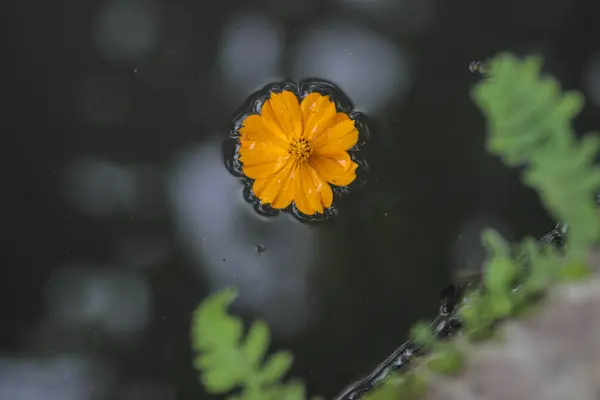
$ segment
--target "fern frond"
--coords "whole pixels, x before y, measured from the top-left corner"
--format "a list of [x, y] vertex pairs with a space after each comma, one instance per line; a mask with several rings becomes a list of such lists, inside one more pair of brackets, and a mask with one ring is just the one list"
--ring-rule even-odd
[[600, 145], [598, 136], [587, 134], [581, 142], [577, 140], [571, 126], [572, 121], [584, 105], [582, 94], [572, 91], [563, 93], [557, 80], [541, 74], [542, 58], [534, 56], [521, 60], [510, 54], [500, 54], [486, 64], [486, 70], [494, 79], [481, 82], [472, 90], [472, 96], [485, 115], [488, 127], [487, 145], [489, 152], [500, 157], [509, 166], [525, 166], [523, 178], [525, 183], [537, 191], [547, 210], [559, 220], [568, 222], [571, 228], [567, 234], [571, 258], [582, 260], [590, 246], [597, 240], [600, 226], [594, 197], [600, 187], [600, 169], [592, 167]]
[[194, 313], [192, 324], [192, 347], [198, 354], [194, 362], [195, 367], [202, 372], [202, 382], [208, 391], [215, 394], [223, 394], [238, 388], [243, 388], [241, 396], [232, 399], [257, 400], [281, 400], [285, 399], [294, 400], [305, 399], [304, 386], [300, 383], [294, 382], [281, 386], [279, 382], [285, 375], [293, 363], [293, 355], [287, 351], [279, 351], [264, 360], [270, 341], [269, 329], [263, 321], [254, 321], [244, 339], [243, 334], [243, 325], [240, 319], [228, 314], [228, 308], [238, 294], [233, 288], [227, 288], [211, 296], [202, 302]]
[[[579, 142], [570, 124], [583, 105], [583, 97], [577, 92], [562, 92], [557, 80], [541, 74], [542, 58], [531, 57], [521, 60], [510, 54], [500, 54], [484, 65], [476, 62], [470, 66], [471, 71], [485, 72], [485, 79], [474, 87], [471, 95], [486, 117], [488, 152], [501, 158], [506, 165], [523, 167], [523, 181], [537, 191], [547, 210], [559, 220], [568, 223], [566, 254], [550, 246], [537, 246], [533, 240], [527, 238], [521, 246], [525, 251], [527, 263], [521, 258], [513, 260], [511, 247], [496, 231], [488, 230], [483, 233], [482, 238], [487, 251], [487, 259], [484, 267], [483, 290], [468, 294], [459, 310], [468, 342], [473, 342], [489, 337], [497, 323], [508, 318], [517, 316], [554, 284], [567, 279], [579, 279], [591, 270], [585, 265], [591, 246], [597, 242], [600, 222], [595, 198], [600, 186], [600, 169], [593, 164], [600, 145], [600, 140], [594, 135], [587, 135]], [[423, 363], [414, 370], [407, 373], [393, 374], [367, 396], [369, 400], [399, 398], [418, 399], [414, 376], [424, 380], [433, 373], [451, 374], [459, 370], [464, 360], [459, 339], [450, 344], [434, 340], [423, 326], [417, 326], [412, 334], [418, 341], [432, 350]]]

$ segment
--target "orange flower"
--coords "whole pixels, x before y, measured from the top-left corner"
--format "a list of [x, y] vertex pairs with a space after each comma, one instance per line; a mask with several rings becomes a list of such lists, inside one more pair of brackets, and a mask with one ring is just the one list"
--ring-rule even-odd
[[275, 209], [284, 209], [294, 202], [298, 210], [305, 215], [321, 214], [333, 204], [333, 193], [330, 184], [338, 186], [347, 186], [357, 178], [355, 172], [358, 166], [350, 157], [348, 150], [357, 143], [359, 134], [354, 122], [346, 113], [337, 112], [335, 105], [329, 96], [314, 92], [310, 93], [299, 103], [297, 96], [293, 92], [285, 90], [280, 93], [271, 93], [270, 97], [262, 106], [261, 113], [248, 116], [239, 130], [239, 154], [243, 173], [254, 181], [252, 188], [255, 195], [264, 204], [268, 204]]

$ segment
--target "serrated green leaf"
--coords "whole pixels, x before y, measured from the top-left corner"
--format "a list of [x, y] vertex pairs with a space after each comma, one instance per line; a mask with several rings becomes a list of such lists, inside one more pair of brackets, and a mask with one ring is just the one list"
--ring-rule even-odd
[[194, 313], [192, 327], [192, 346], [199, 354], [194, 361], [194, 366], [204, 371], [202, 382], [209, 392], [217, 394], [227, 392], [243, 382], [247, 372], [245, 363], [238, 363], [239, 359], [235, 348], [241, 337], [243, 327], [239, 319], [227, 315], [226, 311], [237, 295], [234, 289], [229, 288], [223, 290], [208, 298], [200, 305]]
[[238, 400], [306, 400], [306, 393], [305, 388], [302, 382], [296, 380], [292, 380], [286, 384], [277, 385], [260, 388], [251, 388], [246, 390]]
[[483, 231], [481, 236], [483, 245], [486, 249], [490, 257], [510, 257], [511, 253], [511, 248], [509, 244], [497, 231], [493, 229], [488, 228]]
[[573, 261], [563, 267], [559, 272], [559, 279], [564, 282], [571, 282], [580, 280], [585, 278], [589, 276], [592, 272], [589, 266], [582, 262]]
[[426, 365], [431, 370], [438, 373], [448, 375], [454, 374], [461, 370], [465, 362], [464, 355], [455, 346], [446, 346], [438, 351], [428, 359]]
[[489, 311], [495, 319], [502, 319], [508, 317], [512, 313], [513, 307], [513, 302], [511, 298], [506, 294], [501, 294], [499, 293], [495, 295], [490, 293], [489, 300]]
[[293, 362], [294, 358], [292, 353], [288, 351], [280, 351], [270, 356], [257, 376], [261, 383], [266, 384], [275, 382], [283, 378], [289, 370]]
[[520, 59], [508, 54], [500, 54], [486, 63], [486, 68], [495, 79], [476, 85], [472, 92], [473, 99], [483, 112], [488, 126], [487, 147], [510, 166], [525, 165], [524, 182], [537, 191], [547, 210], [557, 219], [570, 223], [566, 258], [571, 261], [585, 258], [590, 248], [600, 237], [600, 221], [594, 198], [600, 186], [600, 177], [594, 164], [599, 150], [597, 138], [589, 134], [578, 140], [572, 129], [572, 120], [581, 110], [584, 104], [583, 96], [576, 91], [562, 92], [559, 83], [555, 78], [541, 74], [542, 58], [537, 56]]
[[276, 399], [287, 400], [306, 400], [306, 395], [305, 386], [301, 382], [297, 381], [291, 381], [285, 385], [282, 389], [281, 395]]
[[499, 258], [494, 258], [489, 261], [486, 267], [485, 276], [485, 286], [491, 293], [505, 293], [509, 291], [513, 285], [517, 274], [517, 268], [515, 263], [511, 259], [503, 257], [497, 257]]
[[411, 330], [410, 336], [412, 337], [414, 341], [423, 346], [428, 347], [432, 345], [436, 338], [431, 328], [428, 323], [422, 322], [418, 322], [420, 323], [415, 324]]
[[378, 386], [368, 392], [363, 398], [365, 400], [379, 400], [400, 399], [408, 393], [408, 384], [405, 376], [398, 374], [394, 374], [390, 376]]
[[410, 391], [413, 395], [418, 396], [422, 395], [426, 392], [427, 388], [428, 380], [426, 375], [421, 373], [418, 369], [406, 372], [407, 385], [410, 389]]
[[524, 249], [526, 256], [529, 261], [529, 274], [523, 285], [523, 290], [534, 295], [542, 292], [557, 279], [557, 272], [561, 264], [560, 258], [552, 246], [548, 246], [542, 249], [538, 249], [536, 245], [532, 239], [527, 239], [524, 243]]
[[222, 394], [237, 388], [243, 388], [242, 395], [229, 396], [229, 400], [304, 400], [304, 387], [301, 382], [292, 382], [284, 385], [280, 382], [290, 368], [294, 358], [290, 352], [282, 351], [275, 353], [263, 363], [270, 341], [269, 329], [264, 321], [254, 321], [244, 339], [242, 335], [243, 327], [240, 319], [228, 314], [228, 308], [237, 295], [233, 288], [227, 288], [210, 296], [201, 303], [194, 313], [192, 328], [192, 346], [198, 355], [194, 360], [194, 365], [201, 373], [201, 380], [209, 393]]
[[216, 342], [235, 342], [239, 341], [242, 331], [242, 323], [237, 319], [227, 316], [226, 310], [238, 294], [233, 288], [227, 288], [206, 299], [197, 309], [194, 313], [192, 331], [192, 345], [195, 350], [199, 350], [212, 345]]
[[251, 326], [244, 344], [243, 351], [249, 363], [255, 368], [259, 366], [265, 355], [270, 341], [270, 334], [267, 325], [262, 321], [255, 321]]

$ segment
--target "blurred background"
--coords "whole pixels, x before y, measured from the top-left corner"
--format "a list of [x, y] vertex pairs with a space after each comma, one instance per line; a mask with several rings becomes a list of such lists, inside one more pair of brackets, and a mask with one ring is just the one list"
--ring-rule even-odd
[[[0, 331], [0, 400], [194, 400], [216, 398], [203, 392], [192, 367], [189, 334], [191, 312], [207, 294], [233, 283], [241, 291], [233, 310], [247, 321], [263, 317], [273, 329], [273, 348], [291, 349], [297, 357], [291, 374], [305, 379], [310, 393], [333, 397], [347, 385], [367, 374], [407, 338], [407, 330], [415, 321], [436, 316], [440, 293], [456, 275], [479, 267], [484, 255], [478, 240], [482, 227], [491, 226], [513, 241], [527, 235], [540, 236], [554, 225], [539, 205], [536, 194], [521, 186], [518, 175], [484, 152], [484, 122], [467, 93], [476, 80], [467, 65], [506, 49], [521, 55], [537, 52], [545, 56], [548, 71], [558, 77], [566, 88], [582, 90], [589, 101], [576, 126], [581, 132], [600, 127], [600, 24], [600, 3], [592, 0], [448, 1], [434, 0], [268, 0], [203, 2], [188, 0], [59, 0], [51, 2], [20, 2], [14, 10], [3, 63], [10, 68], [4, 88], [7, 187], [5, 259], [2, 278], [2, 325]], [[242, 186], [224, 167], [220, 144], [229, 131], [233, 113], [255, 89], [285, 78], [297, 80], [310, 77], [331, 80], [374, 120], [370, 142], [363, 150], [372, 169], [366, 187], [347, 196], [337, 218], [324, 224], [305, 225], [284, 214], [274, 218], [258, 217], [242, 197]]]

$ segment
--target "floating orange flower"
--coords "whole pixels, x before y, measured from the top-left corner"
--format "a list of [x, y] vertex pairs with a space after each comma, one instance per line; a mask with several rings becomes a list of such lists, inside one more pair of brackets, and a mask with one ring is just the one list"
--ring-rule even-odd
[[358, 142], [359, 134], [354, 121], [346, 113], [338, 112], [335, 105], [329, 96], [314, 92], [307, 94], [300, 103], [297, 96], [291, 91], [285, 90], [279, 93], [272, 93], [262, 106], [261, 113], [246, 117], [239, 131], [239, 157], [244, 175], [254, 180], [252, 187], [255, 196], [264, 204], [268, 204], [275, 209], [285, 209], [294, 201], [297, 210], [306, 215], [321, 214], [333, 204], [333, 192], [330, 185], [347, 186], [355, 180], [358, 164], [353, 161], [348, 152]]

